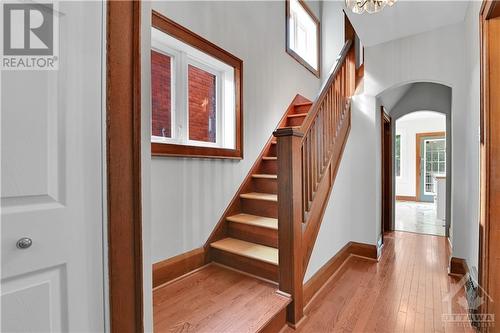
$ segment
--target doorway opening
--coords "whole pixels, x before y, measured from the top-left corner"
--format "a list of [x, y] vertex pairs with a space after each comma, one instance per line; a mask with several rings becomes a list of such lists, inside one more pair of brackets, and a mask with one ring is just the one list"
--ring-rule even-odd
[[446, 116], [440, 113], [425, 111], [420, 111], [408, 114], [398, 119], [395, 124], [394, 152], [395, 176], [395, 230], [443, 236], [447, 236], [446, 217], [446, 187], [447, 179], [446, 166], [447, 162], [446, 131]]

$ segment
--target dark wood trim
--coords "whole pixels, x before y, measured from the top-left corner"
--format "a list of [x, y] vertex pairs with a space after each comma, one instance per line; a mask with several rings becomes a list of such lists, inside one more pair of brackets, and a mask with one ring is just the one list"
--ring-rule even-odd
[[289, 47], [289, 25], [290, 9], [290, 5], [289, 0], [285, 0], [285, 22], [286, 32], [285, 30], [286, 38], [285, 42], [286, 46], [286, 52], [299, 63], [307, 69], [318, 78], [320, 78], [321, 68], [321, 25], [320, 21], [305, 2], [304, 0], [298, 0], [299, 4], [302, 6], [315, 22], [317, 27], [317, 43], [318, 47], [317, 52], [317, 57], [318, 69], [314, 69], [311, 65]]
[[376, 245], [352, 242], [349, 242], [343, 247], [325, 264], [305, 283], [303, 288], [304, 292], [304, 304], [308, 305], [313, 298], [324, 285], [335, 275], [339, 272], [343, 264], [353, 255], [370, 259], [377, 259], [377, 249]]
[[162, 261], [152, 265], [153, 277], [153, 288], [157, 287], [163, 284], [173, 280], [181, 276], [199, 268], [206, 264], [206, 253], [204, 248], [202, 247], [190, 251]]
[[480, 30], [480, 47], [481, 57], [480, 82], [481, 86], [480, 97], [481, 144], [480, 149], [481, 155], [480, 212], [479, 235], [479, 267], [478, 272], [482, 295], [488, 299], [480, 308], [480, 313], [500, 316], [500, 307], [490, 300], [500, 299], [500, 291], [496, 286], [500, 277], [500, 268], [497, 263], [498, 259], [497, 254], [500, 250], [498, 219], [500, 203], [500, 184], [498, 175], [500, 171], [500, 159], [497, 148], [500, 144], [500, 99], [498, 93], [500, 86], [500, 44], [498, 38], [500, 31], [500, 1], [483, 0], [479, 18]]
[[417, 200], [416, 196], [396, 196], [396, 200], [399, 201], [417, 201]]
[[243, 61], [227, 51], [209, 41], [175, 22], [156, 11], [152, 11], [152, 26], [173, 37], [200, 50], [201, 51], [214, 57], [234, 68], [235, 92], [235, 110], [236, 132], [236, 145], [235, 149], [231, 149], [170, 144], [156, 143], [151, 143], [151, 152], [153, 156], [178, 156], [187, 157], [214, 158], [243, 159]]
[[381, 115], [381, 232], [380, 236], [383, 245], [384, 237], [384, 232], [392, 230], [392, 228], [393, 192], [393, 161], [392, 146], [393, 142], [391, 117], [386, 113], [384, 108], [382, 105], [380, 109]]
[[[421, 138], [426, 137], [445, 137], [446, 140], [446, 132], [428, 132], [426, 133], [417, 133], [416, 136], [416, 143], [415, 141], [416, 149], [416, 162], [415, 160], [416, 166], [415, 172], [416, 176], [416, 183], [415, 181], [416, 187], [415, 191], [416, 195], [416, 201], [420, 201], [420, 182], [421, 152], [420, 144]], [[447, 164], [450, 161], [446, 161]]]
[[469, 269], [467, 263], [465, 259], [455, 257], [451, 257], [450, 260], [449, 270], [449, 274], [454, 275], [458, 275], [462, 276], [469, 272]]
[[110, 332], [143, 332], [143, 272], [142, 267], [141, 152], [141, 72], [140, 61], [141, 1], [107, 1], [107, 51], [106, 55], [107, 69], [107, 144], [106, 148], [107, 160], [108, 258], [109, 262], [110, 324]]

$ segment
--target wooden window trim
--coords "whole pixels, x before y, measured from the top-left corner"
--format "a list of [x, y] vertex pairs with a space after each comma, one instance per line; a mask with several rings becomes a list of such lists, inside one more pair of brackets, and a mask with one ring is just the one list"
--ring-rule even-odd
[[285, 6], [286, 40], [285, 42], [286, 46], [286, 52], [299, 63], [307, 69], [318, 78], [320, 78], [321, 66], [321, 61], [320, 63], [321, 55], [321, 26], [320, 21], [305, 2], [304, 0], [298, 0], [299, 4], [302, 6], [315, 22], [317, 27], [317, 57], [318, 69], [315, 69], [306, 61], [299, 55], [289, 47], [289, 39], [290, 35], [289, 33], [290, 25], [289, 27], [290, 15], [290, 0], [285, 0]]
[[243, 68], [243, 61], [230, 53], [184, 27], [171, 20], [158, 12], [152, 10], [152, 27], [157, 29], [177, 39], [202, 51], [234, 68], [235, 92], [235, 116], [236, 126], [235, 130], [236, 136], [236, 142], [235, 149], [220, 148], [172, 144], [157, 143], [151, 142], [151, 152], [153, 156], [177, 156], [188, 157], [211, 158], [238, 159], [243, 159], [243, 116], [242, 112], [243, 100], [243, 88], [242, 84]]

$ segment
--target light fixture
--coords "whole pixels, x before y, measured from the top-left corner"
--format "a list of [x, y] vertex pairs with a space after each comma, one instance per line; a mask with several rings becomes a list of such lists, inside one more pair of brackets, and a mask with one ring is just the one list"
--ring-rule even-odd
[[366, 11], [370, 14], [375, 13], [380, 11], [387, 5], [392, 6], [398, 0], [345, 0], [346, 5], [348, 9], [357, 14], [361, 14]]

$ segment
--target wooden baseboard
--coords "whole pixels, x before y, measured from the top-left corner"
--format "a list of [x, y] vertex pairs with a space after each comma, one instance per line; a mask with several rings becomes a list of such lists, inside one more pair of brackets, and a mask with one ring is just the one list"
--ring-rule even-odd
[[469, 269], [467, 263], [465, 259], [455, 257], [451, 257], [450, 261], [449, 270], [449, 274], [462, 276], [469, 272]]
[[399, 201], [417, 201], [417, 200], [416, 196], [396, 196], [396, 200]]
[[198, 248], [193, 250], [176, 256], [157, 263], [153, 264], [153, 288], [163, 284], [201, 267], [206, 264], [206, 253], [204, 248]]
[[333, 276], [338, 272], [339, 272], [343, 264], [352, 256], [364, 257], [373, 260], [377, 260], [377, 246], [369, 244], [354, 242], [349, 242], [341, 249], [324, 265], [305, 283], [303, 288], [304, 298], [304, 304], [308, 304], [314, 296], [329, 280]]

